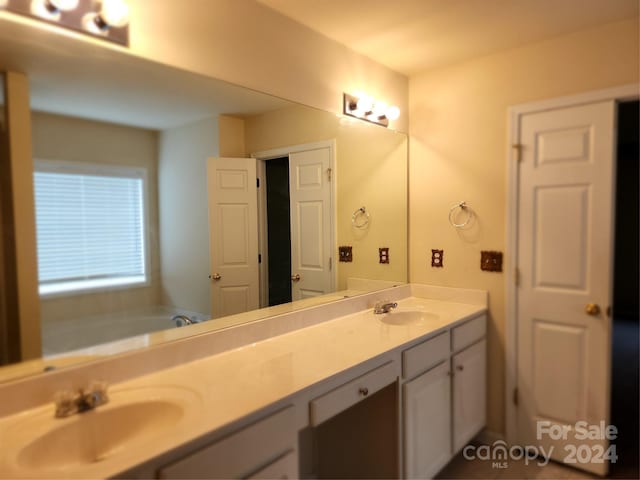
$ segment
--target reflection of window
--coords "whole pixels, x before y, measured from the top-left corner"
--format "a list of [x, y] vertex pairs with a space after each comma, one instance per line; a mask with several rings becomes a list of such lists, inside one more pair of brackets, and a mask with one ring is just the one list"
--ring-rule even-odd
[[146, 172], [142, 169], [77, 163], [72, 162], [36, 161], [34, 178], [35, 190], [39, 284], [40, 295], [147, 283], [147, 277], [144, 203]]

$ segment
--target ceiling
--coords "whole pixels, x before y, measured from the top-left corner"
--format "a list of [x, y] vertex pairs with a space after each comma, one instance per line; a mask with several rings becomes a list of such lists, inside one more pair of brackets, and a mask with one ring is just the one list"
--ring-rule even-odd
[[631, 17], [639, 17], [639, 0], [258, 0], [259, 2], [392, 69], [408, 76], [432, 68], [463, 61], [560, 35]]

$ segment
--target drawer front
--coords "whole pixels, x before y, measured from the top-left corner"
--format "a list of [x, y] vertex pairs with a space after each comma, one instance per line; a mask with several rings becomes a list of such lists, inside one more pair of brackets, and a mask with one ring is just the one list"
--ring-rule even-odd
[[396, 379], [395, 367], [392, 361], [357, 378], [337, 388], [322, 396], [315, 399], [310, 402], [310, 422], [311, 426], [316, 426], [394, 382]]
[[452, 350], [457, 351], [469, 345], [482, 338], [486, 335], [486, 315], [481, 315], [481, 316], [466, 322], [452, 329]]
[[290, 407], [255, 423], [209, 446], [199, 450], [185, 458], [159, 470], [157, 475], [162, 479], [223, 478], [242, 478], [263, 468], [289, 451], [294, 450], [297, 442], [295, 424], [294, 408]]
[[412, 378], [434, 366], [438, 363], [448, 358], [450, 351], [450, 336], [448, 331], [404, 351], [402, 355], [403, 369], [403, 379]]
[[298, 478], [298, 471], [297, 458], [294, 451], [292, 451], [255, 473], [248, 477], [249, 480], [268, 479], [293, 479]]

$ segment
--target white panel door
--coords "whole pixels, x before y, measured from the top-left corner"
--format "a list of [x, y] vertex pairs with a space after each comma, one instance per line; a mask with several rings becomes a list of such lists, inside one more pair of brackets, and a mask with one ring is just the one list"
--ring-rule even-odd
[[403, 386], [404, 416], [404, 478], [433, 478], [451, 459], [451, 375], [448, 358], [447, 361], [409, 382]]
[[[521, 276], [517, 299], [518, 331], [518, 388], [519, 398], [517, 428], [518, 442], [522, 445], [537, 445], [554, 449], [552, 458], [564, 462], [572, 445], [586, 445], [595, 452], [607, 448], [607, 440], [576, 440], [571, 430], [565, 439], [553, 440], [548, 434], [538, 435], [537, 422], [546, 422], [546, 426], [573, 427], [581, 420], [593, 426], [609, 420], [610, 372], [610, 324], [605, 311], [610, 304], [614, 126], [615, 106], [613, 102], [604, 102], [523, 115], [521, 126], [521, 149], [518, 239], [518, 268]], [[607, 463], [578, 463], [574, 466], [602, 475], [606, 473]]]
[[[256, 160], [240, 158], [209, 158], [208, 163], [208, 181], [212, 306], [212, 317], [216, 318], [259, 308], [258, 222], [257, 209]], [[190, 232], [184, 232], [187, 237]]]
[[331, 150], [327, 147], [301, 152], [291, 153], [289, 158], [291, 218], [292, 300], [298, 300], [325, 294], [332, 291], [331, 254], [332, 250], [331, 229], [332, 215], [330, 174], [331, 160]]

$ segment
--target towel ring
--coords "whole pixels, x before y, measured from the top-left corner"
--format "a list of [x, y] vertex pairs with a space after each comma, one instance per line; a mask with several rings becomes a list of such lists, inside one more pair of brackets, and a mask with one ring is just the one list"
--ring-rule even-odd
[[[468, 207], [465, 201], [462, 201], [451, 208], [449, 212], [449, 222], [453, 227], [458, 228], [462, 228], [468, 225], [472, 218], [473, 214], [472, 210]], [[455, 223], [454, 218], [456, 211], [458, 208], [462, 211], [466, 211], [467, 215], [465, 220], [461, 223]]]
[[351, 219], [352, 223], [355, 228], [362, 229], [367, 227], [369, 223], [370, 217], [369, 213], [366, 211], [366, 207], [363, 206], [356, 210], [353, 214]]

